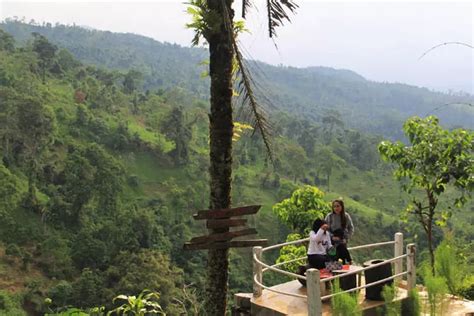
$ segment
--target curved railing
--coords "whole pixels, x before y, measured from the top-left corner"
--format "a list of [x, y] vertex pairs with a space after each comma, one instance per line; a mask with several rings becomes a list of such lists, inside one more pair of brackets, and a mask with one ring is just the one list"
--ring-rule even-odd
[[[265, 248], [257, 247], [253, 247], [254, 275], [253, 279], [254, 283], [254, 298], [261, 296], [263, 289], [284, 295], [302, 298], [306, 298], [308, 302], [308, 316], [321, 315], [322, 309], [322, 305], [321, 301], [343, 293], [349, 293], [388, 281], [394, 279], [398, 280], [407, 275], [407, 285], [409, 289], [415, 287], [415, 265], [414, 261], [415, 253], [415, 244], [410, 244], [406, 246], [407, 252], [403, 254], [403, 233], [396, 233], [393, 241], [389, 241], [357, 246], [348, 248], [350, 251], [390, 245], [394, 245], [394, 257], [372, 265], [353, 271], [333, 276], [320, 280], [319, 270], [315, 269], [308, 269], [306, 277], [301, 275], [280, 269], [279, 267], [286, 264], [304, 260], [308, 257], [297, 258], [288, 261], [270, 265], [262, 261], [262, 254], [267, 251], [280, 248], [285, 246], [304, 243], [309, 241], [309, 238], [284, 243], [270, 246]], [[320, 284], [353, 274], [358, 274], [370, 269], [394, 262], [394, 274], [389, 277], [344, 291], [337, 292], [329, 295], [321, 296]], [[306, 280], [308, 295], [304, 295], [282, 291], [264, 285], [262, 281], [263, 273], [268, 270], [295, 278]], [[403, 258], [407, 258], [405, 271], [403, 271]]]

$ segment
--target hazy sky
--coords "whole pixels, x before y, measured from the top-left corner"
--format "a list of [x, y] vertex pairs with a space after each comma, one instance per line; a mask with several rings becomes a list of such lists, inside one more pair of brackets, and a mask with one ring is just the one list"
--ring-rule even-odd
[[[377, 1], [308, 1], [296, 0], [300, 7], [291, 22], [278, 30], [277, 51], [272, 41], [267, 38], [266, 23], [263, 0], [255, 0], [259, 5], [253, 9], [247, 25], [252, 34], [242, 36], [242, 42], [249, 55], [256, 59], [270, 63], [301, 67], [312, 66], [325, 66], [352, 69], [370, 80], [407, 83], [439, 90], [467, 91], [474, 94], [474, 50], [465, 46], [453, 45], [442, 46], [419, 60], [422, 54], [435, 45], [447, 42], [460, 42], [473, 45], [474, 5], [472, 1], [450, 2], [413, 1], [399, 0], [395, 2]], [[16, 17], [43, 22], [84, 25], [97, 29], [140, 34], [159, 40], [189, 46], [194, 33], [183, 26], [191, 19], [185, 12], [187, 6], [180, 0], [150, 0], [141, 2], [121, 1], [84, 1], [66, 0], [54, 2], [32, 1], [10, 1], [0, 0], [0, 18]], [[236, 15], [240, 17], [240, 4], [236, 1]]]

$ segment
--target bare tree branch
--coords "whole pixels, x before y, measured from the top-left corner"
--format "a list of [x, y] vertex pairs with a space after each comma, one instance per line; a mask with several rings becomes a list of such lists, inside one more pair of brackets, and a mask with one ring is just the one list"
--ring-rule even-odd
[[461, 42], [446, 42], [444, 43], [439, 44], [435, 46], [434, 46], [428, 50], [423, 53], [418, 59], [419, 60], [420, 60], [429, 53], [434, 50], [442, 46], [449, 45], [459, 45], [464, 46], [469, 48], [474, 49], [474, 46]]

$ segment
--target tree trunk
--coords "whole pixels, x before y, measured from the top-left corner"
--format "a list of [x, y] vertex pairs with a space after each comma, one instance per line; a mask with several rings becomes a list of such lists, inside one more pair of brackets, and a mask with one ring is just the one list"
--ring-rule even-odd
[[43, 60], [42, 64], [41, 69], [42, 67], [42, 84], [44, 85], [46, 82], [46, 64]]
[[[228, 30], [223, 20], [226, 14], [232, 22], [233, 15], [231, 8], [232, 0], [208, 0], [209, 9], [216, 11], [222, 19], [219, 33], [215, 32], [208, 37], [210, 57], [210, 73], [211, 83], [210, 92], [211, 96], [210, 131], [210, 209], [230, 208], [231, 204], [232, 149], [233, 122], [232, 111], [232, 67], [233, 53], [231, 37], [232, 28]], [[208, 267], [206, 295], [204, 306], [206, 315], [225, 315], [226, 307], [228, 272], [228, 249], [222, 250], [212, 250], [208, 251]], [[229, 229], [217, 229], [212, 232], [225, 232]], [[224, 3], [228, 8], [223, 7]]]
[[432, 237], [432, 219], [430, 219], [430, 221], [427, 232], [428, 242], [430, 257], [430, 261], [432, 273], [433, 276], [435, 276], [435, 266], [434, 268], [435, 263], [435, 259], [433, 246]]
[[432, 275], [435, 276], [435, 259], [432, 236], [433, 228], [433, 221], [436, 205], [437, 207], [437, 202], [438, 202], [434, 195], [433, 191], [429, 190], [426, 191], [429, 204], [429, 210], [427, 227], [428, 243], [430, 256], [430, 260], [432, 272]]
[[330, 180], [331, 172], [328, 172], [327, 175], [327, 189], [329, 193], [330, 191]]

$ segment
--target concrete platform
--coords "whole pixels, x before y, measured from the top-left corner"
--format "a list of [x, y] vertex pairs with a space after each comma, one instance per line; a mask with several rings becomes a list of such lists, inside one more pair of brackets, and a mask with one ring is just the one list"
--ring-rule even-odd
[[[256, 299], [252, 298], [250, 299], [251, 307], [251, 315], [266, 316], [274, 316], [287, 315], [304, 316], [308, 315], [306, 298], [300, 298], [276, 293], [269, 290], [263, 290], [262, 296]], [[360, 289], [358, 296], [359, 304], [365, 315], [376, 315], [375, 310], [376, 308], [384, 305], [384, 301], [374, 301], [365, 299], [365, 291]], [[306, 295], [306, 288], [301, 285], [297, 280], [277, 285], [271, 288], [281, 291], [302, 295]], [[396, 300], [402, 300], [407, 298], [407, 291], [402, 287], [398, 287]], [[329, 300], [323, 302], [323, 315], [331, 315], [331, 304]]]

